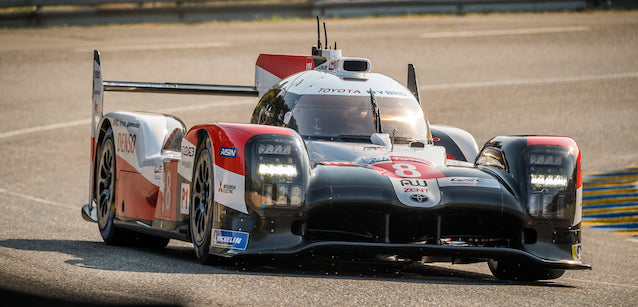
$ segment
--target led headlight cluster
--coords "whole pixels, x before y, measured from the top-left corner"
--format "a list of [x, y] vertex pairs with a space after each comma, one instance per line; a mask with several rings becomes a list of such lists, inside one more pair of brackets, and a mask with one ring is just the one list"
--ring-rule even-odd
[[301, 206], [303, 202], [305, 172], [302, 154], [305, 154], [294, 141], [277, 138], [273, 139], [269, 138], [265, 138], [254, 143], [252, 148], [251, 163], [251, 188], [253, 192], [252, 197], [253, 203], [258, 206], [295, 207]]
[[570, 157], [566, 152], [560, 151], [545, 151], [539, 152], [532, 151], [527, 156], [527, 189], [528, 195], [527, 199], [528, 211], [533, 217], [539, 217], [561, 219], [568, 218], [569, 212], [568, 208], [570, 204], [568, 203], [567, 199], [569, 179], [573, 168]]

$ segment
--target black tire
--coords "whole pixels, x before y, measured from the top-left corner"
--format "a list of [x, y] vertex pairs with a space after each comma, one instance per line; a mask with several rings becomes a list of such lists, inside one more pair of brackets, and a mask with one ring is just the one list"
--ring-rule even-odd
[[561, 277], [565, 271], [564, 269], [544, 269], [540, 267], [514, 261], [492, 260], [488, 260], [488, 265], [494, 277], [498, 279], [506, 280], [529, 281], [555, 279]]
[[126, 231], [116, 228], [113, 222], [115, 215], [116, 161], [116, 155], [114, 143], [113, 132], [110, 127], [106, 133], [98, 150], [97, 161], [97, 166], [95, 174], [95, 195], [97, 206], [97, 212], [98, 226], [102, 237], [105, 243], [109, 245], [120, 245], [125, 243], [127, 235]]
[[195, 166], [193, 170], [193, 178], [191, 186], [190, 221], [191, 239], [193, 243], [196, 255], [200, 263], [206, 264], [210, 262], [213, 257], [210, 253], [211, 237], [211, 233], [214, 211], [215, 213], [213, 170], [210, 139], [207, 137], [201, 144], [198, 149], [195, 158]]

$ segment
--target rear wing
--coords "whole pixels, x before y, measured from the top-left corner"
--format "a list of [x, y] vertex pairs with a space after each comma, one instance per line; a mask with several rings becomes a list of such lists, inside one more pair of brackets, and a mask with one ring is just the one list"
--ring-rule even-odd
[[93, 205], [94, 183], [94, 165], [97, 145], [96, 141], [97, 125], [102, 122], [104, 91], [153, 93], [168, 94], [186, 94], [209, 95], [262, 97], [275, 83], [288, 76], [301, 71], [315, 69], [313, 56], [294, 56], [261, 54], [257, 61], [255, 69], [255, 86], [220, 85], [200, 84], [172, 83], [131, 82], [123, 81], [104, 81], [99, 50], [94, 50], [92, 98], [91, 141], [91, 156], [89, 202], [82, 210], [82, 216], [89, 221], [97, 221], [96, 212]]

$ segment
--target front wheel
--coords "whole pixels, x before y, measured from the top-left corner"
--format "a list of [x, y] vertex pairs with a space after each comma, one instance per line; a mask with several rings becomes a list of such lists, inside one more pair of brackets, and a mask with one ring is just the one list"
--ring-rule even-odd
[[514, 261], [494, 260], [488, 260], [488, 265], [494, 277], [504, 280], [532, 281], [537, 280], [547, 280], [559, 278], [564, 274], [565, 270], [563, 269], [545, 269], [527, 264]]
[[190, 211], [190, 223], [191, 237], [194, 247], [196, 255], [200, 262], [204, 264], [208, 263], [213, 258], [210, 254], [211, 236], [214, 208], [213, 170], [210, 139], [206, 138], [202, 144], [203, 148], [197, 151], [195, 167], [193, 171], [193, 180], [191, 184], [192, 193]]

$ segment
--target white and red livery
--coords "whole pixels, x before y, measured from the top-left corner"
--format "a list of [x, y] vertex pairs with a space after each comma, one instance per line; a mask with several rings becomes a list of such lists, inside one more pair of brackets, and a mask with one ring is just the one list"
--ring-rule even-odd
[[[254, 86], [103, 81], [99, 51], [94, 52], [91, 151], [90, 202], [81, 209], [84, 219], [97, 222], [105, 243], [165, 246], [171, 238], [193, 242], [197, 257], [204, 263], [217, 256], [322, 253], [371, 257], [387, 256], [429, 262], [444, 261], [460, 263], [487, 261], [495, 277], [507, 279], [548, 279], [560, 277], [566, 269], [589, 269], [581, 260], [582, 173], [579, 148], [573, 138], [550, 136], [501, 136], [491, 139], [479, 150], [473, 137], [462, 129], [430, 124], [422, 110], [413, 66], [409, 64], [407, 87], [386, 76], [372, 72], [368, 59], [343, 57], [340, 50], [321, 47], [320, 41], [310, 56], [260, 55], [257, 60]], [[220, 123], [197, 125], [187, 129], [181, 120], [169, 115], [140, 112], [113, 112], [103, 115], [103, 91], [126, 91], [164, 93], [256, 96], [258, 100], [250, 124]]]

